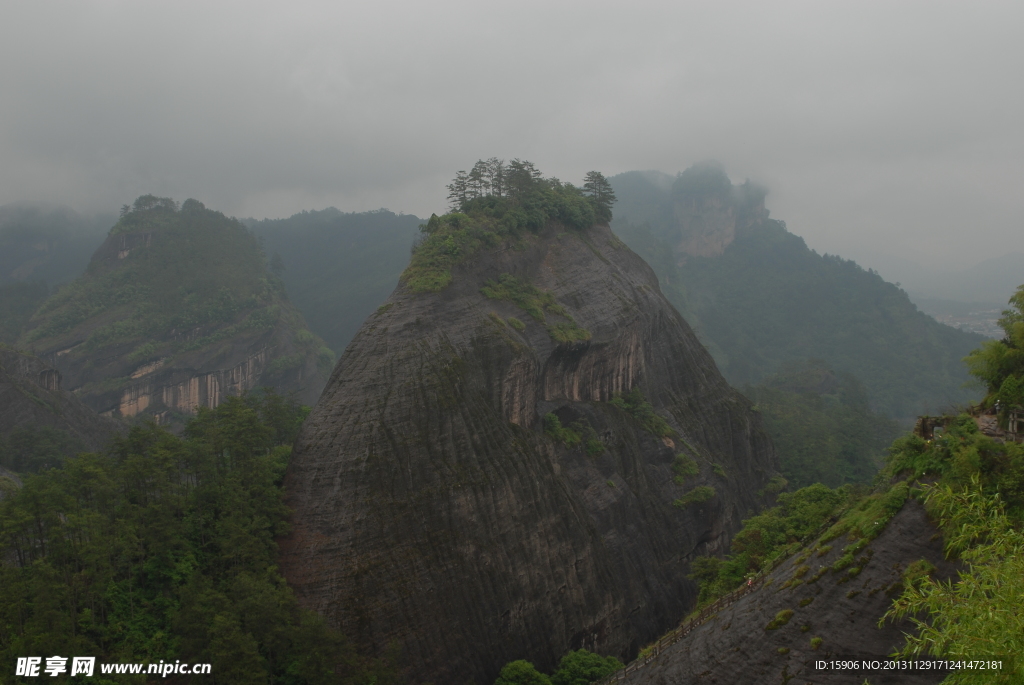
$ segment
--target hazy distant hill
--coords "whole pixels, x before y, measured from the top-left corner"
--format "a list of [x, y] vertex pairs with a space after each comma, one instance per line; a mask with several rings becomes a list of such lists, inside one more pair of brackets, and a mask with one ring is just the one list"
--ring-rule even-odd
[[94, 250], [103, 242], [110, 227], [117, 219], [112, 215], [83, 216], [65, 207], [25, 204], [11, 204], [0, 207], [0, 343], [14, 344], [31, 316], [46, 298], [54, 285], [72, 280], [83, 272]]
[[57, 290], [34, 315], [18, 343], [61, 372], [64, 385], [95, 410], [115, 416], [153, 415], [171, 420], [200, 406], [216, 407], [223, 398], [266, 384], [311, 405], [317, 398], [335, 358], [320, 339], [307, 330], [301, 315], [287, 300], [283, 283], [272, 275], [256, 238], [240, 223], [189, 199], [179, 208], [171, 199], [143, 196], [117, 222], [81, 277]]
[[72, 280], [83, 272], [92, 254], [105, 238], [110, 226], [116, 221], [116, 216], [103, 214], [85, 216], [65, 207], [25, 204], [11, 204], [0, 207], [0, 286], [14, 282], [43, 281], [50, 286]]
[[408, 261], [410, 249], [421, 221], [417, 216], [395, 214], [386, 210], [361, 213], [343, 213], [333, 207], [321, 211], [303, 212], [281, 220], [244, 221], [261, 238], [273, 265], [277, 254], [280, 258], [277, 268], [286, 285], [290, 299], [302, 313], [312, 330], [323, 338], [339, 356], [363, 322], [391, 293]]
[[892, 417], [906, 418], [977, 398], [977, 393], [962, 386], [970, 380], [960, 360], [983, 340], [982, 336], [946, 327], [918, 310], [903, 291], [851, 261], [809, 250], [803, 239], [788, 232], [783, 222], [769, 219], [763, 203], [765, 191], [749, 184], [733, 185], [720, 167], [709, 163], [688, 169], [675, 179], [659, 172], [629, 172], [610, 179], [618, 197], [613, 225], [618, 235], [653, 266], [668, 297], [694, 326], [733, 385], [754, 385], [787, 362], [819, 358], [838, 372], [852, 374], [866, 387], [872, 407]]

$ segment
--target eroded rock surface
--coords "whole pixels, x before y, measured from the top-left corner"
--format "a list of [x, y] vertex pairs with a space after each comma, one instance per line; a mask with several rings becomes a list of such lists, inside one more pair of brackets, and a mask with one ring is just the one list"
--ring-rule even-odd
[[[864, 565], [857, 563], [834, 574], [830, 569], [813, 582], [791, 584], [803, 565], [810, 567], [800, 578], [806, 582], [836, 562], [849, 542], [845, 536], [830, 542], [831, 550], [822, 557], [813, 552], [806, 560], [795, 559], [780, 566], [762, 588], [726, 607], [715, 617], [666, 650], [657, 660], [628, 676], [625, 682], [631, 685], [683, 685], [691, 683], [733, 685], [804, 684], [824, 685], [862, 683], [867, 678], [872, 685], [920, 685], [940, 683], [946, 675], [925, 671], [880, 671], [860, 672], [815, 670], [814, 661], [843, 657], [861, 660], [880, 660], [902, 648], [905, 633], [915, 631], [911, 622], [877, 624], [901, 589], [901, 574], [913, 563], [924, 558], [937, 568], [936, 577], [943, 580], [955, 576], [956, 566], [944, 558], [942, 538], [917, 500], [909, 500], [877, 539], [857, 555], [870, 558]], [[794, 613], [787, 623], [775, 629], [765, 629], [780, 612], [788, 610]], [[849, 575], [850, 568], [862, 568], [854, 578]], [[821, 638], [816, 650], [811, 640]]]
[[[766, 503], [759, 493], [777, 469], [775, 454], [748, 402], [728, 386], [686, 323], [665, 300], [649, 267], [604, 226], [580, 232], [552, 228], [523, 247], [505, 246], [476, 254], [453, 273], [454, 283], [437, 293], [415, 294], [401, 284], [381, 309], [367, 320], [342, 357], [299, 438], [286, 481], [288, 504], [294, 509], [292, 533], [282, 541], [284, 572], [302, 602], [377, 651], [397, 640], [414, 682], [491, 683], [505, 662], [522, 657], [549, 671], [564, 652], [581, 647], [626, 658], [677, 622], [696, 599], [696, 586], [684, 577], [693, 556], [723, 551], [742, 520]], [[591, 339], [557, 344], [544, 326], [513, 303], [485, 298], [480, 288], [503, 273], [550, 293]], [[675, 432], [659, 438], [609, 400], [637, 387]], [[592, 452], [555, 441], [542, 430], [546, 413], [557, 414], [563, 426], [589, 426]], [[674, 482], [673, 460], [678, 453], [692, 455], [701, 473]], [[712, 499], [676, 508], [672, 503], [699, 485], [715, 489]], [[546, 324], [565, 323], [565, 318], [548, 313]], [[511, 316], [526, 324], [521, 332], [507, 322]]]

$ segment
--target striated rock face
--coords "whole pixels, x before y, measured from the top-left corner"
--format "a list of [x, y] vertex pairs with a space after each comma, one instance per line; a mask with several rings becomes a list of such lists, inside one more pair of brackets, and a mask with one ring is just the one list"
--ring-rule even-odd
[[[800, 554], [774, 571], [764, 586], [736, 601], [661, 654], [656, 660], [626, 678], [630, 685], [676, 685], [680, 683], [717, 683], [723, 685], [772, 685], [785, 682], [839, 685], [868, 681], [877, 685], [924, 685], [942, 682], [947, 672], [883, 670], [852, 672], [816, 670], [815, 661], [840, 659], [882, 661], [905, 645], [904, 634], [916, 632], [911, 621], [878, 623], [892, 605], [893, 596], [902, 591], [902, 572], [922, 558], [936, 567], [935, 577], [944, 582], [956, 576], [957, 565], [945, 559], [942, 538], [917, 500], [909, 500], [883, 531], [862, 553], [870, 559], [852, 580], [846, 573], [827, 572], [816, 581], [791, 584], [802, 564], [812, 569], [803, 577], [809, 580], [838, 560], [849, 541], [843, 537], [831, 543], [831, 551], [821, 556]], [[794, 612], [788, 622], [775, 630], [765, 629], [781, 610]]]
[[[552, 228], [521, 246], [484, 250], [453, 271], [453, 283], [438, 293], [416, 294], [401, 284], [350, 343], [299, 437], [286, 481], [288, 503], [294, 510], [292, 531], [282, 542], [282, 568], [302, 602], [377, 651], [397, 641], [415, 682], [491, 683], [505, 662], [523, 657], [548, 670], [565, 651], [581, 647], [626, 658], [675, 623], [696, 600], [696, 586], [684, 576], [694, 555], [723, 551], [743, 518], [765, 503], [759, 493], [778, 467], [774, 452], [748, 402], [728, 386], [686, 323], [665, 300], [649, 267], [602, 225], [580, 232]], [[484, 297], [480, 288], [505, 273], [549, 293], [590, 339], [556, 343], [546, 327], [511, 302]], [[636, 416], [609, 401], [637, 388], [674, 431], [662, 438], [644, 429]], [[582, 432], [585, 444], [569, 447], [543, 431], [548, 412]], [[674, 480], [673, 461], [680, 452], [697, 461], [699, 474]], [[698, 486], [714, 488], [713, 498], [678, 507], [672, 503]], [[549, 313], [545, 324], [554, 326], [569, 319]], [[526, 324], [522, 331], [506, 322], [512, 317]]]

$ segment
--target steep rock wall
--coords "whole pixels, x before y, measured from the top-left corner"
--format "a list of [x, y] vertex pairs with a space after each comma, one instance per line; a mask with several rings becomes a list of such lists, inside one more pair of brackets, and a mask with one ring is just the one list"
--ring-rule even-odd
[[[142, 380], [122, 388], [119, 405], [106, 411], [108, 415], [118, 414], [124, 417], [132, 417], [154, 406], [164, 407], [167, 412], [194, 413], [197, 407], [215, 408], [228, 396], [238, 396], [256, 387], [267, 364], [270, 353], [269, 347], [263, 346], [248, 354], [238, 363], [229, 368], [191, 375], [188, 369], [164, 368], [164, 364], [158, 361], [146, 364], [132, 373], [131, 378]], [[184, 375], [188, 376], [183, 380], [176, 380]]]
[[[402, 646], [414, 682], [491, 682], [504, 662], [524, 657], [547, 669], [567, 650], [582, 647], [627, 657], [678, 619], [696, 599], [696, 587], [685, 576], [690, 558], [723, 549], [744, 518], [765, 502], [758, 493], [778, 467], [775, 455], [748, 403], [725, 383], [707, 352], [661, 294], [651, 269], [603, 226], [580, 233], [551, 229], [527, 245], [483, 251], [455, 271], [453, 284], [435, 294], [414, 294], [401, 284], [378, 313], [369, 318], [342, 357], [299, 438], [286, 481], [288, 503], [294, 510], [292, 532], [282, 542], [282, 568], [302, 602], [377, 651], [395, 640]], [[556, 344], [546, 328], [513, 304], [483, 296], [480, 287], [505, 272], [550, 293], [591, 336], [589, 340]], [[637, 387], [675, 431], [663, 438], [644, 430], [635, 418], [608, 401]], [[543, 433], [543, 415], [553, 412], [565, 426], [586, 422], [587, 437], [602, 441], [602, 453], [564, 445]], [[672, 459], [683, 451], [700, 463], [700, 475], [675, 484]], [[715, 488], [713, 499], [679, 508], [672, 503], [699, 484]], [[522, 332], [504, 323], [510, 316], [526, 322]]]
[[[816, 670], [815, 661], [838, 659], [881, 661], [904, 646], [904, 633], [915, 632], [910, 620], [877, 625], [901, 589], [902, 571], [922, 558], [936, 566], [936, 578], [945, 581], [956, 577], [957, 565], [944, 557], [942, 537], [917, 500], [909, 500], [878, 537], [861, 554], [870, 559], [855, 578], [842, 573], [827, 572], [816, 581], [793, 583], [799, 568], [805, 565], [811, 569], [803, 579], [812, 579], [820, 569], [826, 569], [840, 558], [848, 541], [843, 537], [831, 543], [832, 550], [822, 556], [797, 553], [793, 562], [781, 565], [758, 590], [738, 600], [664, 652], [655, 661], [627, 677], [628, 685], [673, 685], [692, 682], [737, 685], [772, 685], [783, 682], [841, 685], [868, 681], [875, 685], [927, 685], [940, 683], [947, 674], [930, 671], [880, 670], [861, 672]], [[765, 628], [781, 610], [794, 612], [788, 623], [770, 631]], [[820, 638], [817, 647], [810, 641]]]

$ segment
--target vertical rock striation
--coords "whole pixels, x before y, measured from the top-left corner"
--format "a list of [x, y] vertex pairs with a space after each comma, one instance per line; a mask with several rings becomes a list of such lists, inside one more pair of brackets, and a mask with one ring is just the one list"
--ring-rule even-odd
[[[504, 662], [524, 657], [549, 670], [567, 650], [581, 647], [626, 658], [679, 620], [696, 599], [696, 586], [684, 577], [693, 556], [723, 550], [742, 520], [764, 503], [760, 492], [778, 467], [774, 452], [748, 402], [728, 386], [684, 320], [663, 298], [652, 270], [604, 225], [567, 233], [554, 224], [523, 243], [482, 250], [454, 270], [452, 284], [437, 293], [415, 293], [401, 284], [350, 343], [301, 433], [286, 480], [288, 503], [294, 510], [292, 531], [282, 542], [282, 567], [302, 601], [376, 651], [400, 643], [414, 682], [491, 682]], [[564, 312], [538, 321], [510, 301], [486, 298], [480, 288], [504, 273], [553, 296]], [[637, 388], [672, 431], [659, 429], [641, 412], [610, 401]], [[588, 339], [558, 343], [550, 330], [573, 322], [590, 333]], [[713, 487], [714, 497], [685, 506], [672, 504], [698, 486]], [[549, 413], [581, 435], [582, 443], [556, 439]], [[697, 462], [700, 473], [684, 477], [672, 469], [678, 453]]]

